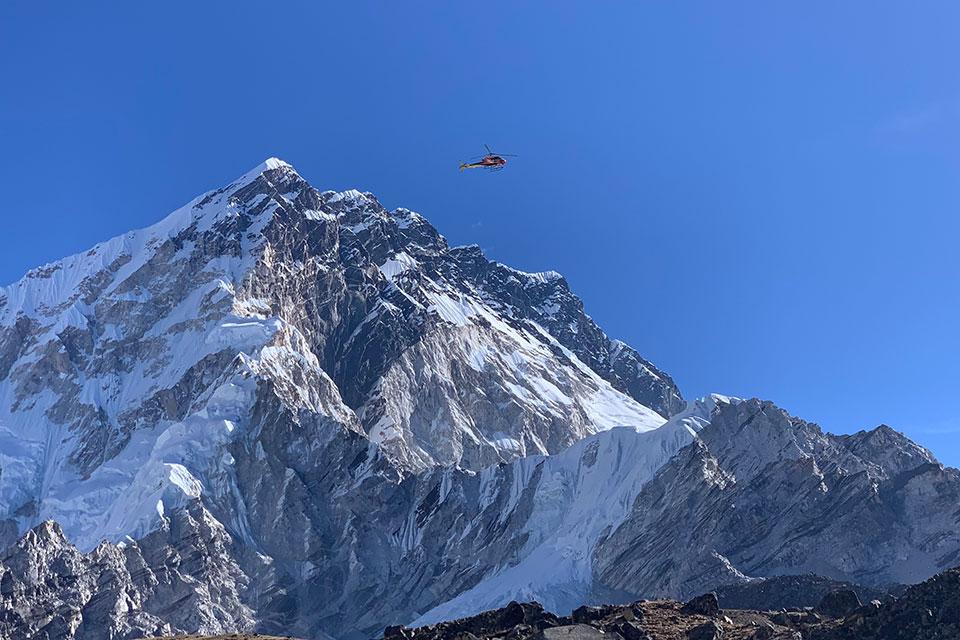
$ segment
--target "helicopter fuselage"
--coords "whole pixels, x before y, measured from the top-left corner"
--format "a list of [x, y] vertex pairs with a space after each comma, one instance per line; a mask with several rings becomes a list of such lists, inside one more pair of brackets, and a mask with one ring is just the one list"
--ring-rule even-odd
[[498, 169], [503, 167], [507, 162], [505, 158], [495, 155], [487, 155], [478, 161], [471, 163], [465, 163], [460, 166], [461, 170], [467, 168], [481, 168]]

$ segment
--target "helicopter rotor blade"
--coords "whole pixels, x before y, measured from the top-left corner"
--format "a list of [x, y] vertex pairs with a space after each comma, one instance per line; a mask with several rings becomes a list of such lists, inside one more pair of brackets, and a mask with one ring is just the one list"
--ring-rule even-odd
[[488, 145], [484, 144], [484, 146], [486, 150], [488, 155], [493, 155], [493, 152]]

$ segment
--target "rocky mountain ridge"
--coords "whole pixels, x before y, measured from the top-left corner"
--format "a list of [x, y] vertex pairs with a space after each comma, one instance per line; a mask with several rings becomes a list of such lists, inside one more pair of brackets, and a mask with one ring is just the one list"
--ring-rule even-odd
[[953, 564], [960, 542], [960, 470], [943, 467], [926, 451], [886, 426], [849, 436], [834, 436], [766, 402], [754, 401], [719, 405], [709, 425], [699, 432], [696, 441], [668, 462], [639, 494], [630, 517], [595, 550], [598, 581], [610, 588], [653, 596], [689, 596], [707, 589], [757, 576], [811, 573], [875, 586], [915, 583]]

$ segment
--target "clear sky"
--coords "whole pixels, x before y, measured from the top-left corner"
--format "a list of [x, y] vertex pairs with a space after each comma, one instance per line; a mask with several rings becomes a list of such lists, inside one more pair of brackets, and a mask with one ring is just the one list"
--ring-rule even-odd
[[[135, 227], [146, 226], [206, 189], [215, 188], [274, 154], [290, 162], [318, 188], [371, 190], [389, 207], [405, 206], [425, 214], [453, 244], [479, 243], [492, 258], [526, 270], [555, 269], [564, 273], [598, 323], [673, 374], [687, 397], [716, 392], [767, 398], [833, 432], [848, 432], [886, 422], [931, 448], [944, 462], [960, 466], [960, 330], [960, 37], [960, 4], [950, 0], [917, 3], [839, 2], [420, 2], [45, 2], [6, 0], [0, 7], [0, 281], [11, 282], [29, 269]], [[480, 153], [482, 143], [520, 156], [502, 173], [457, 172], [458, 162]]]

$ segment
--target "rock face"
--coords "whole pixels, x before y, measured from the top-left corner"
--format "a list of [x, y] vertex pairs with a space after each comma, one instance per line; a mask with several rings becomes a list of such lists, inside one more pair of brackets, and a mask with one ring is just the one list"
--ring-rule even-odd
[[195, 505], [174, 514], [164, 526], [135, 543], [119, 547], [106, 542], [84, 555], [67, 542], [59, 526], [52, 522], [42, 523], [27, 534], [0, 557], [0, 628], [3, 638], [49, 640], [76, 637], [130, 637], [164, 635], [188, 629], [209, 633], [254, 627], [251, 609], [242, 602], [241, 594], [249, 580], [229, 554], [230, 536], [201, 506]]
[[[0, 549], [0, 637], [101, 640], [171, 633], [250, 631], [315, 638], [369, 638], [393, 623], [427, 624], [534, 598], [561, 614], [585, 603], [634, 594], [695, 595], [718, 585], [787, 572], [819, 569], [832, 578], [900, 581], [927, 576], [957, 557], [957, 474], [888, 427], [851, 436], [829, 436], [765, 403], [716, 396], [685, 404], [672, 380], [629, 347], [604, 336], [558, 273], [524, 273], [487, 260], [476, 247], [451, 248], [426, 220], [405, 208], [387, 212], [370, 193], [317, 191], [286, 164], [273, 158], [231, 184], [201, 196], [153, 227], [119, 237], [32, 273], [0, 292]], [[618, 619], [616, 632], [628, 640], [643, 640], [633, 625]], [[745, 530], [757, 552], [736, 542]], [[583, 619], [606, 615], [602, 609], [580, 611]]]
[[748, 576], [812, 573], [875, 586], [916, 582], [956, 562], [960, 538], [960, 472], [937, 464], [930, 454], [887, 427], [851, 436], [832, 436], [764, 401], [719, 404], [709, 425], [700, 431], [696, 440], [672, 459], [642, 488], [630, 517], [599, 545], [594, 554], [596, 575], [604, 587], [637, 595], [688, 597], [719, 585], [746, 581]]

